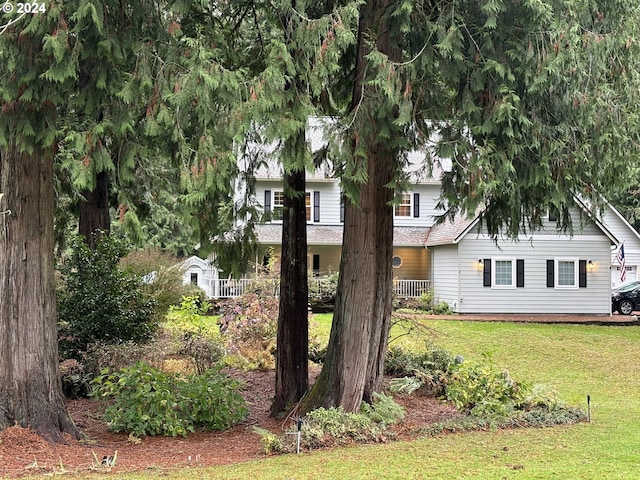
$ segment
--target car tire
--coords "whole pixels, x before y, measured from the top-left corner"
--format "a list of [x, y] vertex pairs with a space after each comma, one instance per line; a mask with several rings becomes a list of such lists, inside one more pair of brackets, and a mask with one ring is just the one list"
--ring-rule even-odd
[[629, 315], [633, 312], [634, 308], [634, 306], [632, 302], [628, 300], [623, 300], [619, 303], [618, 308], [618, 312], [623, 315]]

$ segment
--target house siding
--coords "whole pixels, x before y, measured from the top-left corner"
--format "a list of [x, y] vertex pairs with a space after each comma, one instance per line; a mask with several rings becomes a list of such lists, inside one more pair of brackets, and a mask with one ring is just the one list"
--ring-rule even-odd
[[458, 245], [443, 245], [432, 249], [432, 283], [434, 291], [434, 301], [437, 303], [442, 302], [446, 302], [452, 310], [457, 311], [459, 304], [459, 296], [458, 292], [459, 284], [458, 278], [460, 273], [457, 253], [458, 249]]
[[[579, 314], [610, 314], [610, 241], [605, 235], [577, 235], [571, 238], [563, 236], [538, 236], [531, 242], [500, 241], [496, 244], [486, 236], [477, 236], [470, 233], [458, 244], [458, 256], [460, 264], [459, 286], [460, 292], [460, 303], [457, 311], [461, 313], [556, 313]], [[499, 288], [483, 286], [483, 269], [478, 267], [478, 259], [489, 259], [495, 257], [511, 258], [524, 260], [524, 288]], [[579, 260], [592, 260], [593, 268], [587, 272], [587, 287], [575, 289], [547, 287], [547, 260], [552, 260], [558, 258], [569, 258]]]
[[[306, 192], [311, 192], [311, 214], [309, 224], [317, 223], [325, 225], [340, 225], [340, 200], [341, 194], [339, 186], [336, 181], [306, 181]], [[274, 191], [283, 191], [283, 185], [281, 179], [275, 180], [262, 180], [257, 183], [256, 188], [256, 199], [261, 207], [264, 207], [265, 192], [270, 191], [272, 196]], [[314, 203], [313, 192], [320, 192], [320, 215], [319, 222], [314, 222], [313, 207]], [[273, 222], [277, 224], [282, 222]]]
[[[625, 261], [627, 268], [625, 283], [639, 279], [638, 274], [638, 267], [640, 264], [640, 239], [635, 231], [609, 206], [605, 211], [603, 217], [603, 222], [609, 230], [620, 242], [624, 242], [625, 248]], [[620, 277], [620, 267], [616, 257], [618, 249], [616, 246], [611, 253], [611, 286], [614, 287], [621, 284]]]
[[430, 270], [429, 259], [429, 255], [426, 249], [419, 247], [412, 248], [410, 247], [395, 247], [393, 253], [394, 256], [399, 256], [402, 260], [402, 266], [393, 268], [393, 277], [400, 280], [422, 280], [427, 279]]
[[407, 217], [394, 216], [394, 225], [400, 227], [407, 226], [414, 227], [418, 226], [429, 227], [434, 225], [435, 217], [438, 213], [435, 208], [440, 194], [440, 186], [436, 184], [418, 184], [409, 188], [408, 193], [419, 195], [419, 216], [415, 218], [413, 210], [413, 197], [412, 200], [412, 208], [411, 215]]

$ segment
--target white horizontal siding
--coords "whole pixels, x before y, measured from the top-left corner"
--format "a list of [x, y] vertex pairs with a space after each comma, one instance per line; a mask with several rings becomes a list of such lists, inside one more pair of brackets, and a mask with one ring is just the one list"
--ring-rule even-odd
[[[603, 235], [599, 238], [591, 235], [585, 237], [575, 236], [571, 240], [550, 238], [536, 239], [533, 243], [523, 242], [501, 242], [497, 245], [489, 238], [478, 238], [470, 234], [459, 243], [460, 277], [460, 312], [469, 313], [531, 313], [606, 314], [610, 313], [610, 240]], [[501, 257], [525, 260], [525, 288], [499, 289], [483, 286], [483, 271], [478, 266], [478, 259]], [[594, 267], [587, 274], [587, 288], [565, 289], [546, 287], [546, 260], [560, 257], [571, 258], [578, 260], [592, 260]]]
[[[435, 221], [435, 215], [442, 212], [437, 212], [435, 208], [440, 194], [440, 186], [436, 184], [420, 184], [411, 186], [407, 193], [411, 194], [412, 207], [411, 212], [411, 216], [405, 217], [394, 216], [394, 226], [400, 226], [417, 227], [422, 226], [426, 228], [432, 226]], [[420, 195], [419, 202], [419, 217], [414, 217], [413, 206], [413, 194], [416, 193]]]
[[457, 251], [457, 245], [443, 245], [433, 248], [431, 256], [432, 258], [432, 282], [434, 293], [434, 300], [436, 303], [444, 301], [448, 304], [453, 311], [458, 311], [459, 303], [458, 299], [459, 277], [459, 269]]
[[[625, 282], [633, 281], [638, 279], [638, 272], [640, 264], [640, 239], [634, 229], [625, 221], [615, 211], [610, 208], [606, 208], [603, 217], [603, 221], [606, 226], [619, 242], [624, 242], [625, 256], [625, 265], [633, 271], [627, 271]], [[616, 259], [618, 248], [613, 248], [611, 255], [612, 262], [611, 277], [612, 288], [622, 283], [620, 280], [620, 275], [619, 264]]]
[[[340, 225], [340, 199], [341, 195], [339, 186], [336, 182], [333, 181], [329, 182], [306, 182], [306, 191], [311, 194], [311, 219], [308, 223], [312, 224], [331, 225]], [[263, 180], [256, 183], [256, 201], [260, 208], [264, 206], [265, 191], [270, 191], [272, 196], [274, 191], [283, 191], [283, 186], [282, 181], [267, 181]], [[313, 213], [314, 197], [312, 193], [316, 191], [320, 192], [320, 222], [313, 222]]]

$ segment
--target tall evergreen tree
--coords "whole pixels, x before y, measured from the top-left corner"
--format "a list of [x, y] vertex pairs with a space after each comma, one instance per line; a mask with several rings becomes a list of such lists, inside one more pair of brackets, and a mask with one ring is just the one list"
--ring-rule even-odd
[[[54, 161], [69, 161], [66, 171], [74, 175], [78, 188], [95, 193], [96, 177], [114, 170], [115, 145], [119, 146], [119, 158], [133, 158], [121, 154], [127, 150], [126, 138], [133, 133], [135, 120], [121, 101], [128, 67], [141, 66], [141, 50], [148, 46], [150, 37], [159, 38], [163, 20], [158, 3], [141, 1], [124, 10], [120, 2], [79, 0], [65, 3], [42, 3], [39, 10], [30, 15], [8, 14], [0, 36], [0, 72], [5, 80], [0, 87], [0, 187], [10, 215], [1, 215], [0, 298], [0, 428], [17, 424], [34, 429], [56, 441], [64, 431], [78, 437], [79, 432], [67, 414], [63, 398], [58, 369], [57, 336], [53, 268]], [[127, 165], [121, 162], [117, 166], [122, 170]]]
[[629, 178], [630, 158], [638, 154], [638, 131], [633, 127], [639, 108], [632, 96], [638, 89], [637, 48], [638, 8], [628, 0], [515, 2], [466, 0], [431, 3], [403, 0], [396, 2], [365, 2], [360, 9], [359, 54], [353, 81], [352, 117], [348, 120], [353, 155], [344, 162], [343, 183], [349, 187], [339, 285], [327, 359], [316, 383], [304, 401], [301, 409], [340, 405], [352, 412], [379, 387], [389, 326], [391, 282], [392, 215], [390, 206], [394, 185], [401, 188], [404, 152], [436, 140], [438, 156], [452, 160], [442, 181], [441, 221], [482, 208], [489, 233], [513, 236], [537, 227], [549, 203], [563, 212], [558, 227], [572, 229], [568, 212], [575, 194], [588, 198], [593, 205], [601, 205], [601, 194]]

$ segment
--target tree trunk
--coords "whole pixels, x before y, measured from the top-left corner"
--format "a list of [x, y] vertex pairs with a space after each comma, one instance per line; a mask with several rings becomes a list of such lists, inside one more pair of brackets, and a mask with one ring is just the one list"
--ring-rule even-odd
[[[284, 196], [279, 309], [277, 334], [275, 394], [270, 413], [275, 416], [289, 409], [307, 393], [308, 387], [308, 291], [305, 183], [305, 169], [299, 169], [285, 174], [284, 179]], [[285, 149], [303, 156], [305, 149], [305, 134], [304, 130], [293, 139], [286, 142], [294, 145], [285, 145]]]
[[358, 46], [352, 104], [352, 110], [361, 110], [356, 114], [364, 117], [364, 130], [358, 133], [358, 141], [366, 143], [366, 158], [358, 159], [367, 170], [367, 183], [360, 185], [358, 206], [346, 201], [342, 252], [335, 308], [327, 356], [319, 377], [300, 408], [302, 413], [318, 407], [340, 406], [352, 413], [359, 409], [362, 400], [370, 401], [374, 392], [381, 390], [383, 371], [389, 333], [392, 298], [393, 209], [390, 205], [394, 192], [389, 186], [397, 170], [397, 153], [388, 140], [380, 136], [380, 130], [392, 122], [394, 118], [379, 118], [380, 113], [373, 103], [383, 101], [375, 92], [373, 98], [361, 98], [367, 69], [367, 59], [370, 49], [365, 40], [367, 36], [375, 38], [378, 49], [393, 59], [400, 58], [400, 51], [392, 45], [388, 23], [391, 0], [376, 2], [370, 0], [361, 9]]
[[60, 441], [64, 432], [78, 438], [80, 432], [69, 417], [63, 396], [58, 364], [56, 311], [54, 279], [54, 244], [53, 225], [54, 221], [53, 152], [20, 153], [14, 144], [0, 152], [0, 190], [4, 195], [1, 210], [11, 209], [11, 213], [0, 215], [0, 317], [0, 429], [16, 425], [35, 430], [47, 439]]
[[93, 190], [83, 190], [82, 195], [83, 199], [80, 200], [78, 233], [85, 238], [85, 241], [91, 249], [95, 249], [97, 240], [99, 235], [98, 232], [109, 232], [110, 228], [110, 219], [108, 205], [108, 190], [109, 186], [108, 175], [105, 170], [96, 174], [96, 184]]

